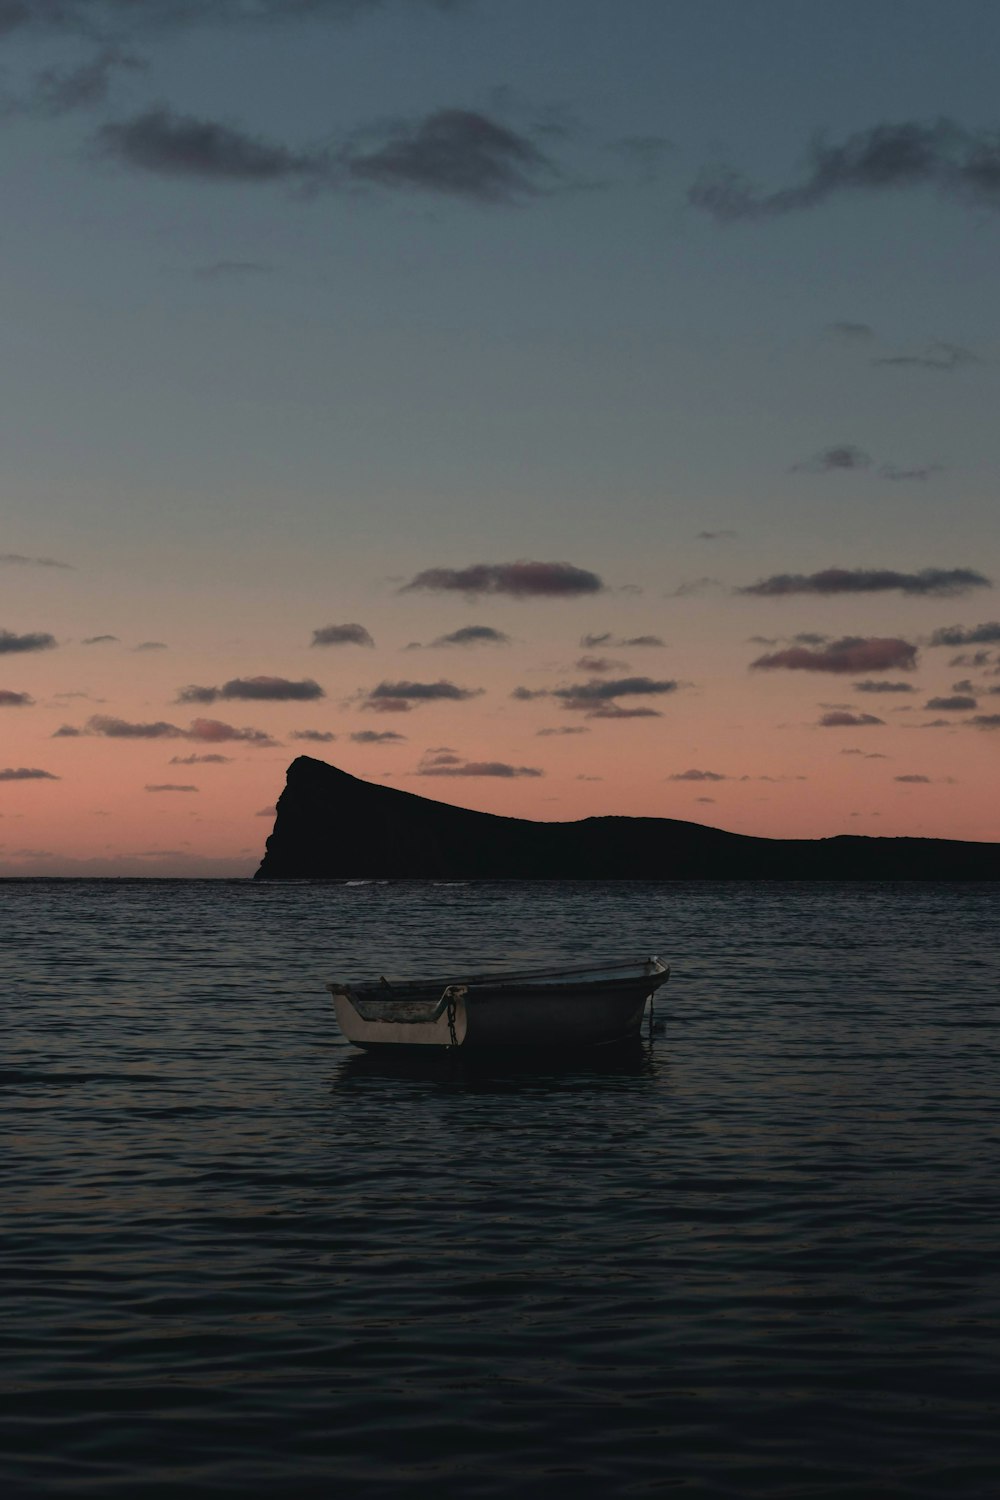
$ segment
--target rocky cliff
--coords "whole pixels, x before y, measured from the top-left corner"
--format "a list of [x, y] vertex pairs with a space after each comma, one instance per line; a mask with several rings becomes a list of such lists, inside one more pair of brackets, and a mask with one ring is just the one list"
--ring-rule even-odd
[[930, 839], [841, 836], [822, 840], [775, 840], [738, 835], [692, 823], [662, 818], [597, 817], [566, 823], [528, 821], [467, 810], [360, 780], [324, 762], [300, 756], [288, 768], [286, 787], [278, 800], [276, 821], [255, 879], [375, 879], [748, 880], [991, 880], [1000, 879], [1000, 845]]

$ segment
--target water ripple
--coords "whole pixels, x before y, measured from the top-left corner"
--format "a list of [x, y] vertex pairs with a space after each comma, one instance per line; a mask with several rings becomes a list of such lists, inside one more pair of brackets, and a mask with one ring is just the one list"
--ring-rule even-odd
[[[601, 1497], [662, 1495], [809, 1500], [991, 1500], [999, 1492], [996, 1225], [1000, 1217], [1000, 1111], [996, 1110], [1000, 982], [996, 887], [922, 885], [254, 885], [245, 882], [0, 882], [4, 1044], [0, 1062], [4, 1228], [0, 1262], [6, 1305], [0, 1437], [9, 1492], [103, 1500], [350, 1496]], [[329, 974], [430, 972], [656, 950], [674, 966], [649, 1042], [589, 1057], [488, 1062], [447, 1055], [414, 1059], [358, 1053], [338, 1035], [322, 982]]]

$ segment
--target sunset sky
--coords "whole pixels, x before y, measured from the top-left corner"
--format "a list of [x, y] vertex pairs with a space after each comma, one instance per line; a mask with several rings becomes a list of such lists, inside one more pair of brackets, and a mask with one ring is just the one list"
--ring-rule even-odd
[[0, 4], [0, 149], [5, 187], [0, 474], [0, 874], [252, 874], [291, 759], [308, 753], [362, 777], [468, 807], [546, 820], [612, 813], [676, 817], [759, 835], [814, 837], [848, 833], [1000, 840], [1000, 101], [1000, 7], [988, 0], [312, 0], [11, 0]]

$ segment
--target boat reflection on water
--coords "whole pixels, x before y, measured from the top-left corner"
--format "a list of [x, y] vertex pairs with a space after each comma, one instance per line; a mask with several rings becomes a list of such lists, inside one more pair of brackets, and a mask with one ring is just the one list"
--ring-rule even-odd
[[665, 1071], [666, 1049], [657, 1050], [656, 1037], [666, 1028], [657, 1022], [652, 1039], [635, 1037], [602, 1047], [571, 1050], [564, 1048], [496, 1048], [484, 1051], [429, 1048], [380, 1048], [363, 1051], [345, 1047], [330, 1084], [335, 1091], [378, 1080], [438, 1084], [451, 1089], [478, 1091], [485, 1087], [549, 1081], [559, 1088], [581, 1088], [611, 1080], [651, 1079]]

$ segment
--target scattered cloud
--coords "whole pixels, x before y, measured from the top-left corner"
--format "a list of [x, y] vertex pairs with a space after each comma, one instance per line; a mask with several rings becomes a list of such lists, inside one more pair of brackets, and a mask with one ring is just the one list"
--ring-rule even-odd
[[839, 337], [854, 342], [871, 340], [875, 335], [875, 331], [868, 323], [845, 320], [837, 320], [827, 325], [827, 330]]
[[927, 711], [950, 712], [971, 711], [979, 706], [975, 697], [963, 694], [953, 694], [955, 695], [933, 697], [928, 700], [924, 706]]
[[488, 626], [470, 625], [458, 629], [448, 634], [440, 636], [430, 643], [435, 647], [458, 646], [465, 647], [484, 644], [494, 644], [503, 645], [510, 644], [510, 637], [503, 632]]
[[232, 764], [232, 758], [218, 753], [211, 753], [201, 754], [196, 753], [186, 756], [172, 756], [169, 765], [219, 764]]
[[286, 182], [300, 188], [346, 190], [362, 186], [429, 193], [492, 204], [513, 202], [552, 188], [558, 176], [552, 162], [529, 137], [474, 110], [442, 107], [414, 120], [398, 120], [357, 131], [338, 145], [297, 148], [252, 134], [223, 121], [181, 113], [160, 102], [129, 118], [104, 124], [94, 137], [98, 153], [131, 168], [160, 175], [242, 183]]
[[720, 773], [704, 770], [690, 769], [683, 772], [671, 774], [667, 779], [672, 781], [691, 782], [719, 782], [731, 779]]
[[381, 713], [398, 713], [409, 712], [413, 709], [411, 703], [405, 699], [399, 698], [385, 697], [374, 700], [370, 699], [362, 704], [362, 708], [371, 711]]
[[378, 712], [409, 712], [414, 705], [432, 701], [466, 701], [483, 693], [481, 688], [470, 689], [461, 687], [447, 680], [442, 679], [432, 683], [426, 683], [409, 681], [381, 682], [366, 695], [362, 708]]
[[[659, 711], [646, 707], [623, 708], [616, 703], [609, 703], [596, 707], [586, 709], [588, 717], [596, 719], [612, 719], [616, 720], [663, 717]], [[585, 705], [566, 703], [565, 707], [583, 709]]]
[[659, 636], [647, 634], [626, 638], [614, 637], [610, 631], [599, 634], [588, 634], [580, 638], [580, 647], [589, 650], [610, 647], [616, 649], [663, 647], [666, 643]]
[[936, 473], [941, 472], [941, 466], [935, 464], [906, 468], [888, 463], [880, 465], [879, 472], [879, 477], [893, 482], [906, 482], [910, 481], [923, 482]]
[[330, 743], [336, 741], [337, 736], [332, 732], [308, 729], [293, 731], [289, 735], [289, 739], [297, 741], [306, 741], [316, 743]]
[[13, 707], [32, 706], [35, 701], [29, 693], [10, 690], [0, 690], [0, 707]]
[[727, 529], [720, 530], [703, 530], [697, 533], [696, 539], [700, 540], [711, 541], [731, 539], [735, 539], [738, 534], [735, 530]]
[[844, 710], [832, 710], [823, 714], [818, 722], [820, 727], [861, 727], [883, 725], [884, 721], [876, 716], [866, 713], [855, 713]]
[[543, 770], [534, 767], [518, 766], [499, 761], [467, 762], [457, 764], [427, 764], [420, 767], [416, 774], [422, 776], [455, 777], [491, 777], [507, 779], [518, 778], [538, 778], [545, 774]]
[[542, 728], [536, 731], [536, 737], [560, 737], [587, 734], [591, 731], [583, 726], [564, 726], [566, 727], [546, 728]]
[[856, 446], [847, 443], [830, 447], [808, 459], [793, 466], [792, 472], [821, 472], [854, 471], [871, 468], [873, 462], [872, 457]]
[[0, 782], [9, 782], [35, 780], [57, 780], [62, 779], [52, 773], [37, 768], [18, 767], [20, 768], [0, 768]]
[[5, 629], [0, 629], [0, 654], [13, 654], [30, 652], [54, 648], [57, 644], [54, 636], [50, 634], [41, 632], [28, 633], [21, 635], [11, 632]]
[[874, 694], [907, 693], [915, 691], [915, 687], [911, 684], [899, 681], [865, 679], [851, 684], [854, 690], [860, 692]]
[[696, 579], [683, 581], [665, 596], [675, 598], [696, 597], [721, 586], [720, 580], [712, 577], [704, 576]]
[[933, 646], [951, 646], [976, 645], [1000, 643], [1000, 621], [988, 621], [973, 627], [952, 626], [939, 628], [933, 632], [929, 644]]
[[177, 792], [184, 793], [196, 793], [200, 789], [194, 785], [186, 784], [163, 783], [161, 784], [146, 784], [144, 790], [149, 793]]
[[195, 740], [212, 743], [227, 742], [245, 742], [256, 748], [271, 748], [277, 746], [280, 742], [264, 732], [250, 727], [238, 728], [218, 720], [199, 718], [192, 721], [185, 737]]
[[916, 664], [917, 648], [904, 640], [896, 638], [877, 638], [845, 637], [817, 648], [798, 646], [759, 657], [751, 665], [752, 669], [773, 669], [802, 670], [849, 674], [867, 671], [881, 671], [893, 669], [911, 670]]
[[[989, 652], [980, 650], [972, 653], [961, 653], [950, 660], [949, 665], [954, 668], [961, 667], [967, 667], [979, 668], [989, 665], [991, 657]], [[941, 644], [941, 642], [932, 640], [930, 644]]]
[[980, 573], [968, 568], [945, 569], [927, 568], [915, 573], [905, 573], [887, 569], [849, 569], [833, 567], [809, 575], [797, 574], [778, 574], [735, 590], [737, 594], [776, 597], [801, 594], [828, 595], [898, 591], [909, 595], [951, 597], [968, 593], [971, 589], [992, 587], [992, 581]]
[[559, 699], [566, 710], [582, 712], [593, 718], [633, 718], [662, 716], [655, 710], [647, 707], [624, 709], [615, 701], [620, 697], [665, 695], [677, 691], [681, 684], [673, 680], [655, 680], [648, 677], [637, 676], [617, 679], [592, 678], [585, 682], [548, 689], [515, 688], [510, 696], [524, 701], [547, 697]]
[[658, 696], [674, 693], [680, 686], [675, 680], [655, 680], [643, 675], [625, 678], [591, 679], [587, 681], [550, 690], [551, 696], [561, 700], [565, 709], [584, 712], [595, 717], [628, 717], [651, 716], [653, 710], [621, 710], [615, 702], [619, 697]]
[[579, 670], [594, 674], [598, 674], [616, 670], [627, 669], [628, 663], [614, 658], [590, 655], [584, 655], [576, 661], [575, 666]]
[[53, 568], [63, 570], [73, 570], [72, 565], [49, 557], [30, 556], [12, 552], [0, 553], [0, 565], [39, 567], [44, 568]]
[[475, 564], [463, 569], [431, 568], [418, 573], [400, 592], [420, 590], [462, 593], [469, 596], [484, 595], [506, 595], [516, 598], [541, 597], [571, 597], [599, 592], [605, 587], [599, 575], [566, 562], [544, 562], [520, 560], [511, 563], [497, 564]]
[[383, 745], [403, 742], [407, 739], [405, 735], [392, 731], [379, 731], [365, 730], [352, 733], [350, 737], [352, 742], [362, 744], [376, 744]]
[[895, 782], [909, 784], [930, 784], [931, 778], [925, 775], [917, 774], [904, 774], [898, 775], [893, 778]]
[[798, 182], [771, 192], [760, 191], [739, 173], [724, 165], [705, 169], [688, 192], [689, 202], [722, 222], [768, 218], [821, 205], [838, 196], [858, 192], [883, 192], [927, 186], [975, 205], [990, 208], [1000, 207], [1000, 141], [994, 131], [967, 129], [944, 117], [936, 120], [882, 123], [852, 134], [837, 145], [817, 136], [807, 153], [805, 174]]
[[220, 688], [191, 685], [179, 690], [176, 702], [181, 703], [212, 703], [218, 700], [273, 701], [313, 701], [325, 697], [325, 691], [312, 679], [293, 681], [279, 677], [261, 675], [250, 678], [229, 680]]
[[[101, 49], [90, 58], [69, 68], [49, 67], [36, 74], [29, 98], [12, 106], [13, 112], [51, 118], [57, 118], [73, 112], [95, 108], [107, 102], [114, 76], [123, 71], [142, 71], [147, 65], [145, 60], [111, 44]], [[0, 29], [2, 29], [2, 12], [0, 12]]]
[[966, 365], [977, 364], [982, 362], [974, 352], [963, 346], [941, 341], [934, 341], [920, 354], [885, 356], [872, 359], [871, 363], [875, 365], [894, 367], [915, 367], [949, 372]]
[[968, 722], [978, 728], [989, 730], [1000, 729], [1000, 714], [975, 714]]
[[260, 182], [290, 180], [299, 184], [320, 182], [329, 171], [329, 156], [325, 150], [297, 151], [283, 145], [267, 141], [220, 122], [177, 112], [159, 103], [128, 119], [104, 124], [97, 132], [95, 143], [101, 155], [135, 169], [166, 176], [198, 178], [213, 181]]
[[120, 638], [112, 634], [102, 634], [83, 639], [81, 644], [88, 646], [98, 644], [117, 643]]
[[395, 122], [378, 130], [359, 133], [336, 153], [336, 172], [350, 181], [390, 188], [428, 192], [489, 203], [505, 203], [536, 194], [555, 179], [554, 165], [528, 137], [473, 110], [446, 108], [434, 111], [418, 121]]
[[132, 649], [137, 652], [157, 651], [167, 649], [166, 643], [154, 640], [150, 640], [139, 643]]
[[337, 625], [330, 625], [313, 631], [312, 646], [325, 646], [349, 644], [371, 647], [375, 644], [373, 638], [365, 627], [355, 622]]
[[262, 731], [250, 728], [237, 728], [221, 721], [201, 718], [195, 719], [187, 730], [166, 721], [132, 722], [114, 716], [94, 715], [88, 720], [83, 730], [77, 730], [70, 726], [64, 726], [55, 732], [56, 738], [84, 734], [116, 739], [186, 739], [211, 743], [232, 741], [247, 743], [259, 748], [273, 747], [280, 743]]
[[[89, 719], [83, 732], [108, 738], [135, 739], [183, 738], [186, 734], [181, 728], [166, 721], [140, 722], [130, 722], [114, 716], [96, 715]], [[57, 734], [62, 735], [64, 731], [60, 730]]]
[[883, 759], [887, 758], [883, 753], [877, 752], [870, 752], [855, 748], [843, 748], [840, 752], [842, 755], [855, 756], [866, 758], [876, 758]]

